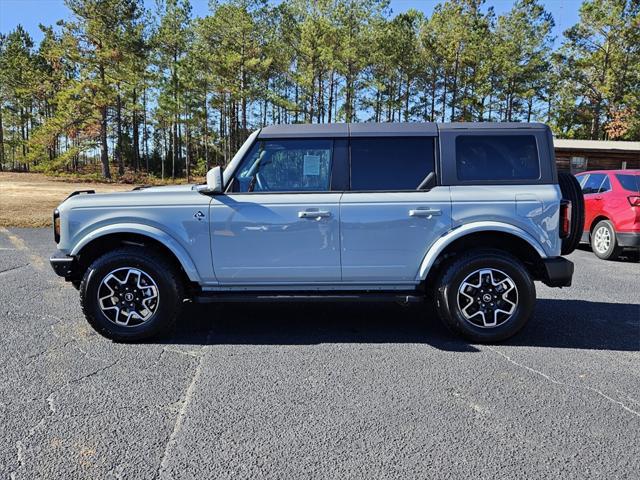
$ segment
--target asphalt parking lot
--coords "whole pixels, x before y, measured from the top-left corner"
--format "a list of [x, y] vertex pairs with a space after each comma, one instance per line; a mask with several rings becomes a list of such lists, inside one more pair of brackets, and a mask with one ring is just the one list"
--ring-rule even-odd
[[49, 229], [0, 229], [0, 477], [16, 479], [57, 478], [405, 478], [640, 478], [640, 266], [635, 259], [604, 263], [588, 251], [578, 250], [570, 258], [577, 264], [573, 288], [560, 290], [537, 284], [539, 298], [534, 317], [519, 337], [498, 346], [471, 345], [451, 336], [435, 318], [426, 318], [421, 306], [322, 304], [188, 306], [174, 334], [145, 345], [114, 344], [92, 332], [81, 315], [77, 291], [53, 274], [46, 259], [54, 246]]

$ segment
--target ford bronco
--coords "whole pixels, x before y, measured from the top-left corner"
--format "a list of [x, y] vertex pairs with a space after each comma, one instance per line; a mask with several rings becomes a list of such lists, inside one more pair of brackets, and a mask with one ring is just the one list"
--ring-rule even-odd
[[497, 342], [518, 333], [531, 316], [536, 296], [534, 280], [557, 288], [571, 285], [574, 264], [562, 257], [574, 250], [582, 234], [584, 210], [580, 187], [572, 175], [556, 173], [552, 134], [546, 125], [517, 123], [363, 124], [281, 125], [265, 127], [251, 134], [224, 170], [217, 166], [207, 173], [206, 184], [141, 188], [125, 193], [95, 194], [91, 191], [75, 192], [54, 211], [54, 233], [57, 249], [50, 260], [54, 270], [79, 289], [82, 308], [89, 323], [103, 336], [119, 341], [136, 341], [159, 334], [175, 324], [184, 301], [206, 302], [312, 300], [434, 301], [438, 315], [450, 329], [475, 342]]

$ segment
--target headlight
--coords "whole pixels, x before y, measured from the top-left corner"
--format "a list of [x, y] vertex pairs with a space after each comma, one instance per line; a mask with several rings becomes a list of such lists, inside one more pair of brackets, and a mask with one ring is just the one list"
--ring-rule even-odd
[[54, 239], [56, 244], [59, 243], [60, 239], [60, 213], [58, 209], [55, 209], [53, 213], [53, 221], [54, 235]]

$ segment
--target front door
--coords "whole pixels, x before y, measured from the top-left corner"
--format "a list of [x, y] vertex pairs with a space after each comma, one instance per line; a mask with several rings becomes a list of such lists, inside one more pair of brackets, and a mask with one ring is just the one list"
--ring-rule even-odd
[[434, 137], [379, 137], [375, 138], [352, 138], [350, 146], [351, 176], [351, 190], [343, 195], [340, 205], [342, 248], [342, 277], [344, 282], [388, 284], [414, 283], [422, 260], [430, 247], [440, 236], [451, 228], [451, 211], [450, 192], [448, 187], [436, 186], [428, 190], [416, 190], [422, 181], [434, 170]]
[[212, 252], [215, 274], [220, 284], [235, 285], [264, 285], [309, 284], [340, 281], [339, 201], [341, 193], [330, 191], [333, 154], [333, 139], [266, 139], [257, 141], [238, 168], [226, 195], [215, 196], [210, 206]]

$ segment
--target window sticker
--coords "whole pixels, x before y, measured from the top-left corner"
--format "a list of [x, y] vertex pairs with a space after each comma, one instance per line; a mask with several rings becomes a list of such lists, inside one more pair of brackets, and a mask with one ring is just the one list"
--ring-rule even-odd
[[320, 176], [320, 155], [304, 155], [303, 159], [304, 163], [303, 164], [303, 176]]

